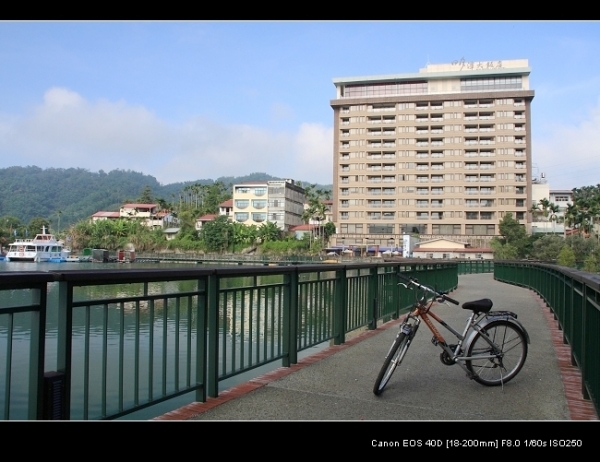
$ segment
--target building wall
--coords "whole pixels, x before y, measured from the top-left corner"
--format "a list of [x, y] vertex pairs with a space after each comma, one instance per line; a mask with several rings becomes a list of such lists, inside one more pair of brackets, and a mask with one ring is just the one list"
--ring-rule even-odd
[[[531, 176], [531, 104], [534, 94], [529, 88], [527, 60], [477, 63], [459, 62], [429, 66], [418, 73], [393, 76], [334, 79], [338, 97], [330, 102], [334, 113], [334, 143], [333, 216], [338, 228], [333, 244], [387, 244], [392, 238], [397, 244], [403, 234], [418, 234], [422, 237], [456, 239], [482, 246], [498, 233], [498, 223], [510, 211], [530, 232]], [[500, 83], [490, 88], [491, 77]]]
[[292, 226], [302, 224], [303, 204], [305, 200], [304, 189], [296, 185], [290, 180], [257, 182], [238, 184], [233, 186], [233, 220], [249, 226], [254, 225], [258, 226], [267, 221], [273, 222], [281, 229], [286, 231]]

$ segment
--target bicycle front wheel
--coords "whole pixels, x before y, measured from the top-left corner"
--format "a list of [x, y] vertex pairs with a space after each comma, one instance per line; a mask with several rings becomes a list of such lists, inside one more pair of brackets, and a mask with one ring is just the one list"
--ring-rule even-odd
[[379, 373], [372, 392], [376, 395], [380, 395], [383, 391], [396, 367], [402, 362], [410, 344], [410, 336], [399, 331], [385, 359], [382, 367]]
[[472, 374], [474, 380], [486, 386], [496, 386], [508, 382], [518, 374], [525, 362], [528, 350], [526, 337], [522, 330], [510, 322], [502, 320], [489, 323], [483, 330], [496, 347], [492, 347], [488, 341], [480, 334], [476, 335], [467, 352], [467, 356], [471, 357], [496, 355], [492, 358], [473, 359], [466, 361], [466, 367]]

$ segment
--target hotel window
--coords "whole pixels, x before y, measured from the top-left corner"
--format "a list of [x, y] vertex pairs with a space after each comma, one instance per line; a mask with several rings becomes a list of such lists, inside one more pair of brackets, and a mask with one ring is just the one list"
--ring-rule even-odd
[[249, 204], [249, 200], [236, 200], [235, 203], [236, 208], [238, 208], [242, 209], [247, 208]]
[[458, 224], [432, 224], [432, 234], [437, 235], [461, 235], [461, 226]]
[[471, 225], [467, 224], [469, 225], [465, 225], [465, 234], [470, 235], [495, 235], [495, 225], [477, 225], [473, 224]]
[[248, 213], [244, 213], [236, 212], [234, 217], [237, 222], [244, 222], [248, 220], [249, 216], [249, 214]]
[[265, 213], [252, 213], [252, 220], [256, 222], [262, 222], [266, 220], [267, 218], [267, 214]]
[[[503, 90], [518, 90], [522, 89], [522, 76], [517, 76], [503, 77], [497, 76], [499, 77], [493, 77], [461, 79], [461, 91], [464, 92], [482, 91]], [[486, 99], [485, 104], [489, 103]], [[482, 104], [483, 100], [479, 102]]]

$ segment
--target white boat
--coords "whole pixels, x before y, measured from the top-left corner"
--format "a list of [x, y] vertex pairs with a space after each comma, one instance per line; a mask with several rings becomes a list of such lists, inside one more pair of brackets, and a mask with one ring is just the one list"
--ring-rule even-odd
[[7, 262], [13, 261], [46, 262], [65, 262], [69, 256], [70, 251], [62, 246], [64, 245], [57, 240], [53, 234], [47, 234], [44, 226], [41, 234], [37, 234], [33, 239], [18, 239], [14, 242], [10, 244], [9, 249], [5, 257]]

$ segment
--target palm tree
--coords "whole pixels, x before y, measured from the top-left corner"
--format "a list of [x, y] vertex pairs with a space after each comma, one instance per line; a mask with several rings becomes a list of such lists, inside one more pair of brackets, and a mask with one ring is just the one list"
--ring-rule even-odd
[[558, 217], [557, 214], [560, 210], [560, 208], [557, 204], [551, 203], [549, 207], [549, 217], [550, 219], [553, 223], [553, 235], [555, 231], [555, 225], [557, 221]]
[[568, 204], [564, 214], [564, 221], [565, 227], [574, 227], [576, 218], [577, 208], [574, 204]]
[[281, 231], [274, 222], [266, 221], [261, 224], [258, 228], [257, 233], [258, 236], [261, 240], [261, 242], [271, 241], [275, 241], [279, 239], [281, 234]]
[[62, 213], [62, 211], [60, 210], [57, 211], [58, 220], [57, 231], [57, 235], [61, 234], [60, 233], [60, 220]]

